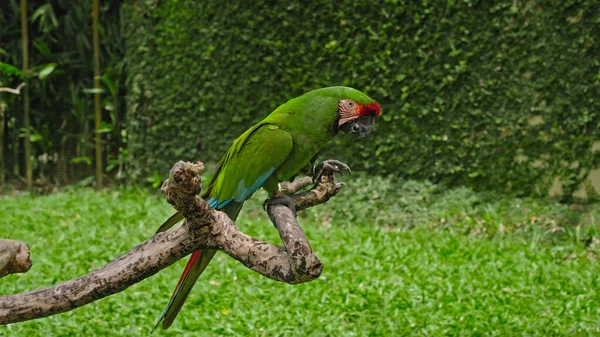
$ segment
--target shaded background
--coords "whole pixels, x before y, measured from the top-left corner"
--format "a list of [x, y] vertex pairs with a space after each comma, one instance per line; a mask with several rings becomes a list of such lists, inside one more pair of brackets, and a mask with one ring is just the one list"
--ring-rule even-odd
[[[101, 13], [102, 72], [108, 80], [104, 82], [104, 144], [108, 176], [129, 182], [160, 181], [177, 159], [216, 162], [232, 141], [248, 127], [287, 100], [314, 88], [333, 85], [357, 87], [381, 102], [383, 112], [371, 137], [359, 144], [340, 136], [323, 156], [344, 159], [357, 171], [456, 185], [465, 184], [480, 190], [510, 191], [522, 195], [547, 194], [551, 186], [566, 201], [579, 189], [578, 197], [596, 198], [596, 192], [587, 179], [600, 162], [594, 143], [598, 139], [600, 71], [599, 48], [600, 5], [598, 1], [425, 1], [417, 3], [406, 1], [313, 1], [224, 3], [213, 1], [103, 1]], [[32, 64], [54, 61], [58, 67], [48, 78], [32, 84], [33, 126], [41, 138], [33, 144], [36, 157], [47, 153], [53, 158], [47, 166], [60, 168], [61, 150], [74, 178], [82, 179], [92, 162], [92, 147], [81, 147], [92, 140], [92, 97], [83, 92], [92, 82], [90, 5], [58, 1], [30, 1], [31, 13], [49, 5], [56, 19], [31, 20]], [[1, 61], [20, 65], [18, 4], [13, 0], [1, 4]], [[4, 135], [8, 167], [19, 164], [19, 101], [8, 97], [6, 119], [12, 121]], [[16, 86], [20, 80], [3, 75], [2, 84]], [[65, 175], [60, 170], [49, 168], [47, 175]], [[43, 165], [37, 165], [35, 175], [44, 174]], [[50, 54], [42, 51], [44, 43]]]

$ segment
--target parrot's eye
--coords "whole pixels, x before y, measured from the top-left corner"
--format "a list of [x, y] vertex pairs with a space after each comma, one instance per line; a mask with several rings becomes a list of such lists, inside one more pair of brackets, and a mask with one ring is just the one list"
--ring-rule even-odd
[[350, 99], [346, 99], [339, 101], [339, 113], [341, 117], [345, 117], [356, 116], [358, 113], [357, 109], [358, 111], [359, 104]]

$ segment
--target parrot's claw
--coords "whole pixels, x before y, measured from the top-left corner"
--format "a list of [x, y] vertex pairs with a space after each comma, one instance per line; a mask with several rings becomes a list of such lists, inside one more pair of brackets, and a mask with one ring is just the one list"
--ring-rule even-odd
[[343, 175], [344, 170], [350, 174], [351, 174], [351, 170], [349, 166], [341, 161], [335, 160], [326, 160], [319, 163], [314, 169], [312, 178], [315, 185], [319, 182], [321, 177], [326, 170], [329, 170], [335, 174]]
[[281, 205], [285, 206], [290, 209], [293, 213], [295, 218], [297, 216], [296, 209], [296, 204], [294, 200], [289, 196], [284, 194], [280, 194], [280, 195], [274, 197], [270, 199], [265, 200], [263, 206], [264, 210], [267, 211], [267, 208], [272, 205]]

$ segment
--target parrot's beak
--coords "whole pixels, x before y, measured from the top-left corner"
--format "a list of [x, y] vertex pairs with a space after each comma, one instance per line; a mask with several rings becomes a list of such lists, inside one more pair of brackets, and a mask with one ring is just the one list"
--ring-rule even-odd
[[342, 123], [339, 127], [340, 130], [346, 133], [353, 135], [357, 135], [356, 141], [368, 136], [373, 128], [375, 116], [359, 116], [359, 117], [347, 120]]

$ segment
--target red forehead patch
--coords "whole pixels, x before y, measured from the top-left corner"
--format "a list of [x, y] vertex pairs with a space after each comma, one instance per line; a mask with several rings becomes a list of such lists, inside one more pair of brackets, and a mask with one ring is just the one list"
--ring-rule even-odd
[[379, 103], [375, 102], [374, 103], [370, 103], [365, 105], [361, 105], [360, 108], [359, 115], [362, 116], [378, 116], [380, 113], [380, 107]]

